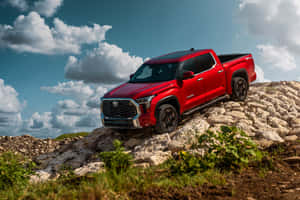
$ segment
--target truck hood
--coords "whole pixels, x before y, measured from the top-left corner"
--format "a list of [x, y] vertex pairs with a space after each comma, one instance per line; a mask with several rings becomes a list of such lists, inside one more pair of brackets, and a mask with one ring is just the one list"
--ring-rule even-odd
[[174, 82], [172, 81], [167, 81], [169, 82], [149, 83], [125, 83], [114, 89], [104, 95], [104, 98], [129, 98], [136, 99], [141, 97], [150, 96], [156, 94], [157, 94], [163, 91], [171, 88], [175, 86]]

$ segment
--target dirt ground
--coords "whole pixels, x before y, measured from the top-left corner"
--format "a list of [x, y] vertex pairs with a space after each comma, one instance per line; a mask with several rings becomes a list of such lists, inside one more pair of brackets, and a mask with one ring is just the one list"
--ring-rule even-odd
[[215, 186], [207, 184], [200, 186], [181, 188], [164, 188], [155, 187], [143, 192], [137, 192], [135, 191], [131, 192], [131, 199], [141, 199], [148, 200], [153, 199], [176, 200], [221, 200], [270, 200], [270, 199], [277, 200], [300, 200], [300, 157], [300, 142], [292, 142], [294, 143], [276, 144], [267, 149], [274, 158], [272, 170], [264, 171], [262, 170], [261, 166], [254, 164], [248, 168], [239, 173], [229, 174], [226, 178], [226, 184], [223, 186]]

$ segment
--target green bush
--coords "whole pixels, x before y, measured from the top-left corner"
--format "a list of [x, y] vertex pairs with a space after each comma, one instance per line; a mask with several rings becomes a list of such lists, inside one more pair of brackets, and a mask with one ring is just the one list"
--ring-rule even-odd
[[170, 168], [172, 174], [180, 175], [187, 174], [194, 175], [201, 171], [201, 166], [198, 158], [191, 154], [183, 151], [181, 151], [180, 153], [179, 151], [178, 159], [176, 160], [170, 160], [171, 163]]
[[115, 150], [114, 151], [106, 152], [102, 152], [100, 153], [100, 157], [103, 161], [105, 164], [105, 168], [110, 171], [115, 172], [118, 174], [122, 172], [124, 172], [128, 170], [132, 164], [132, 156], [124, 152], [124, 147], [123, 149], [122, 144], [119, 140], [115, 140], [114, 142], [114, 146]]
[[0, 190], [5, 190], [13, 186], [22, 186], [27, 184], [30, 177], [30, 175], [34, 174], [33, 167], [34, 169], [35, 165], [33, 162], [27, 162], [22, 156], [18, 155], [16, 155], [10, 152], [7, 152], [0, 155]]
[[247, 166], [249, 162], [261, 161], [264, 155], [257, 147], [257, 146], [243, 131], [233, 127], [221, 126], [221, 132], [215, 133], [211, 131], [207, 131], [207, 133], [202, 135], [198, 138], [198, 143], [192, 146], [198, 148], [202, 148], [206, 150], [205, 156], [201, 157], [196, 157], [193, 155], [186, 152], [180, 152], [176, 160], [171, 160], [171, 167], [170, 167], [172, 174], [194, 174], [205, 171], [210, 169], [225, 170], [233, 170], [242, 168]]
[[259, 150], [257, 146], [245, 133], [245, 132], [235, 127], [221, 126], [221, 132], [214, 133], [211, 131], [207, 131], [207, 134], [201, 135], [198, 139], [199, 147], [202, 148], [207, 149], [207, 154], [203, 157], [202, 162], [202, 166], [206, 168], [210, 168], [215, 167], [224, 170], [231, 169], [235, 169], [247, 166], [249, 162], [259, 161], [263, 158], [263, 153]]

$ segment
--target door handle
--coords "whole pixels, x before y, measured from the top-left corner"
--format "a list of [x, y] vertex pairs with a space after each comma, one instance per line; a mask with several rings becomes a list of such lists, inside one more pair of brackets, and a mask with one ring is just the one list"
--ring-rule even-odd
[[218, 73], [221, 73], [225, 70], [219, 70]]
[[198, 78], [197, 81], [199, 81], [203, 80], [202, 76], [201, 78]]

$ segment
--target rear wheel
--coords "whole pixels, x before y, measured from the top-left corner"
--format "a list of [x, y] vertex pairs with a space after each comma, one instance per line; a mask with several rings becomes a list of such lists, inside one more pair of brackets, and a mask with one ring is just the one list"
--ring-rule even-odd
[[238, 101], [244, 101], [246, 99], [248, 91], [248, 83], [246, 79], [242, 77], [235, 77], [234, 79], [233, 77], [232, 88], [232, 99]]
[[170, 132], [174, 131], [177, 127], [179, 119], [179, 117], [178, 113], [174, 107], [175, 106], [173, 106], [169, 104], [164, 104], [160, 106], [159, 107], [157, 113], [156, 119], [157, 119], [156, 127], [155, 128], [158, 133], [163, 133]]

